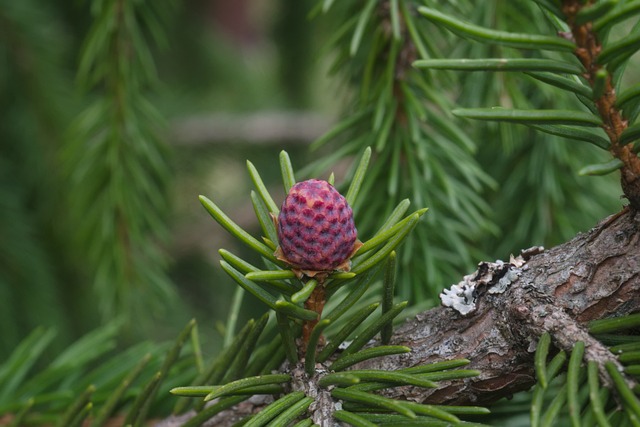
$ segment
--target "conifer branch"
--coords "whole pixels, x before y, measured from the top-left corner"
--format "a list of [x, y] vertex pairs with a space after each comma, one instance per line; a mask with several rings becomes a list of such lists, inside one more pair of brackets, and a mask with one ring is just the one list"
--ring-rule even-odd
[[[621, 136], [628, 127], [628, 120], [624, 117], [624, 113], [618, 106], [616, 93], [612, 79], [612, 74], [615, 70], [615, 65], [604, 56], [603, 46], [596, 32], [592, 21], [583, 21], [579, 19], [581, 12], [594, 7], [593, 2], [584, 2], [577, 0], [563, 0], [562, 11], [571, 30], [572, 38], [576, 45], [575, 54], [586, 70], [584, 76], [594, 90], [594, 102], [603, 122], [602, 127], [609, 138], [610, 144], [609, 150], [614, 157], [622, 161], [621, 174], [621, 183], [623, 191], [634, 209], [640, 209], [640, 159], [633, 149], [633, 143], [621, 143]], [[597, 94], [596, 87], [600, 87]]]
[[[538, 338], [548, 331], [551, 338], [550, 355], [562, 350], [571, 351], [578, 342], [585, 342], [584, 360], [599, 370], [601, 383], [612, 384], [607, 369], [621, 369], [617, 356], [604, 346], [599, 337], [588, 333], [590, 321], [640, 311], [640, 218], [626, 209], [600, 222], [598, 226], [566, 243], [541, 253], [528, 252], [520, 277], [513, 281], [503, 293], [489, 293], [485, 287], [477, 295], [477, 311], [465, 316], [448, 307], [440, 307], [421, 313], [398, 328], [391, 340], [392, 344], [411, 348], [410, 352], [390, 353], [384, 357], [372, 358], [341, 371], [344, 381], [355, 381], [358, 377], [349, 375], [349, 370], [355, 369], [354, 374], [372, 369], [412, 374], [436, 371], [442, 372], [442, 376], [425, 376], [424, 379], [441, 379], [435, 389], [407, 385], [389, 388], [381, 392], [384, 397], [400, 400], [380, 400], [387, 403], [408, 401], [431, 405], [444, 404], [444, 408], [466, 408], [452, 405], [483, 405], [528, 389], [535, 384], [534, 351]], [[295, 388], [317, 398], [315, 409], [324, 415], [315, 422], [329, 422], [334, 403], [318, 385], [316, 375], [310, 381], [301, 367], [293, 370]], [[218, 415], [205, 425], [229, 426], [248, 414], [258, 412], [273, 400], [257, 397]], [[182, 416], [166, 419], [159, 426], [176, 426], [195, 414], [191, 412]], [[566, 356], [551, 361], [550, 380], [561, 371]], [[486, 270], [482, 265], [472, 277], [480, 283]], [[480, 375], [463, 378], [465, 372], [474, 372]], [[448, 370], [465, 365], [465, 370], [459, 372]], [[453, 381], [446, 380], [448, 374], [459, 379]], [[550, 413], [541, 413], [538, 407], [538, 416], [551, 416]], [[376, 382], [363, 387], [375, 389]], [[338, 375], [332, 374], [332, 379], [339, 380]], [[618, 375], [615, 380], [620, 382], [623, 377]], [[486, 282], [487, 288], [496, 283]], [[380, 343], [373, 341], [369, 345], [374, 346]], [[288, 370], [286, 363], [281, 369]]]
[[[486, 231], [494, 228], [489, 218], [491, 207], [478, 194], [496, 183], [480, 169], [474, 155], [477, 146], [462, 129], [451, 123], [451, 104], [445, 92], [455, 86], [450, 76], [427, 74], [413, 68], [411, 63], [418, 58], [441, 58], [439, 35], [424, 26], [417, 11], [418, 2], [403, 0], [399, 1], [368, 1], [365, 8], [359, 2], [347, 1], [333, 4], [328, 8], [333, 22], [344, 23], [335, 38], [336, 66], [342, 78], [352, 86], [354, 93], [344, 119], [312, 145], [312, 149], [328, 144], [336, 148], [332, 154], [305, 169], [303, 173], [321, 174], [327, 163], [360, 152], [368, 145], [374, 150], [368, 181], [362, 188], [363, 195], [353, 208], [359, 211], [359, 230], [365, 235], [372, 233], [379, 217], [391, 213], [390, 205], [409, 197], [417, 207], [429, 207], [434, 214], [430, 221], [417, 226], [414, 237], [407, 244], [413, 257], [400, 257], [396, 290], [404, 298], [420, 301], [435, 296], [435, 287], [418, 287], [405, 271], [412, 270], [417, 275], [427, 277], [432, 284], [455, 277], [454, 270], [472, 262], [471, 250], [463, 242], [479, 229]], [[456, 252], [455, 259], [445, 256], [450, 252]], [[443, 249], [436, 251], [428, 249], [435, 246]], [[353, 16], [353, 25], [348, 24]]]
[[[94, 22], [86, 39], [79, 66], [78, 79], [82, 88], [95, 97], [86, 109], [80, 114], [72, 128], [72, 137], [67, 146], [68, 166], [74, 200], [78, 234], [87, 254], [89, 267], [87, 273], [92, 277], [99, 301], [98, 306], [103, 316], [111, 317], [121, 313], [128, 316], [140, 311], [134, 306], [159, 307], [172, 296], [171, 285], [163, 270], [166, 259], [158, 243], [167, 235], [164, 218], [167, 207], [166, 190], [168, 175], [167, 152], [158, 130], [163, 124], [162, 117], [145, 96], [154, 81], [155, 71], [146, 36], [149, 25], [157, 25], [155, 6], [118, 0], [93, 3]], [[144, 299], [136, 294], [144, 291]]]

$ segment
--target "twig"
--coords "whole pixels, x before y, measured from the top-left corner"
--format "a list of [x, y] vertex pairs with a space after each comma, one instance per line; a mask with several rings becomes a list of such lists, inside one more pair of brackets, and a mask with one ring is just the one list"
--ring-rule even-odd
[[287, 111], [262, 111], [257, 113], [241, 114], [217, 113], [188, 117], [174, 120], [171, 124], [171, 139], [176, 145], [187, 146], [200, 146], [233, 142], [240, 142], [248, 144], [292, 143], [299, 144], [308, 144], [329, 130], [333, 120], [324, 115], [311, 112]]
[[[633, 152], [633, 144], [620, 145], [620, 137], [628, 126], [628, 122], [620, 109], [616, 106], [617, 98], [612, 80], [611, 73], [607, 73], [604, 88], [600, 97], [594, 101], [603, 122], [602, 127], [609, 138], [611, 143], [609, 150], [613, 156], [623, 162], [621, 169], [621, 186], [633, 209], [640, 210], [640, 158]], [[571, 29], [573, 38], [576, 45], [575, 55], [586, 69], [584, 77], [593, 88], [596, 81], [598, 72], [604, 67], [598, 63], [598, 58], [602, 50], [602, 46], [597, 34], [594, 30], [591, 21], [580, 25], [576, 23], [576, 16], [582, 8], [591, 6], [590, 2], [584, 2], [577, 0], [564, 0], [562, 10]]]

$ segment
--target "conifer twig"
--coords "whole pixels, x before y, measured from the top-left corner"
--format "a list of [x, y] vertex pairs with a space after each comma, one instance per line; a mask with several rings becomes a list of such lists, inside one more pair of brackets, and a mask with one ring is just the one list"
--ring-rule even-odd
[[591, 21], [583, 22], [579, 19], [582, 11], [592, 6], [590, 2], [584, 2], [577, 0], [564, 0], [562, 4], [562, 10], [571, 29], [571, 36], [576, 45], [575, 54], [586, 70], [584, 76], [594, 90], [594, 102], [603, 121], [602, 127], [610, 140], [609, 150], [614, 157], [622, 161], [621, 174], [621, 182], [622, 188], [632, 207], [636, 210], [640, 209], [640, 159], [633, 149], [633, 144], [627, 144], [621, 143], [621, 136], [628, 127], [628, 121], [624, 116], [622, 111], [617, 105], [617, 98], [610, 71], [602, 63], [607, 59], [603, 57], [603, 47], [600, 41]]

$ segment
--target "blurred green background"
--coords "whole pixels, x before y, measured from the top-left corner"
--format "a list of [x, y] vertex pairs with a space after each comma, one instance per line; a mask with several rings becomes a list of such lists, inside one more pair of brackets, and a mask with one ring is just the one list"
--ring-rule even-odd
[[[157, 129], [166, 164], [165, 183], [156, 187], [164, 201], [158, 232], [148, 231], [140, 247], [158, 246], [162, 256], [149, 257], [151, 273], [130, 282], [131, 290], [116, 283], [96, 283], [101, 265], [91, 253], [93, 246], [108, 245], [123, 251], [95, 228], [78, 233], [90, 216], [101, 217], [92, 208], [92, 200], [80, 201], [79, 187], [88, 186], [96, 201], [101, 193], [114, 191], [114, 183], [90, 174], [74, 183], [80, 163], [97, 162], [89, 168], [100, 167], [100, 160], [83, 158], [81, 152], [90, 150], [91, 142], [78, 142], [77, 123], [95, 100], [108, 94], [108, 83], [84, 86], [78, 70], [85, 55], [84, 46], [100, 13], [91, 8], [108, 8], [111, 2], [47, 1], [0, 2], [0, 360], [36, 325], [53, 326], [58, 332], [58, 349], [113, 317], [123, 316], [128, 321], [122, 344], [144, 338], [159, 339], [173, 337], [191, 317], [199, 318], [203, 336], [211, 338], [203, 347], [213, 354], [217, 348], [235, 285], [219, 270], [217, 248], [224, 247], [239, 254], [243, 252], [208, 215], [196, 200], [199, 193], [213, 198], [249, 231], [259, 230], [248, 197], [251, 184], [244, 161], [251, 158], [267, 180], [276, 185], [278, 151], [287, 149], [296, 165], [303, 165], [308, 157], [307, 145], [327, 130], [340, 107], [340, 98], [331, 94], [321, 49], [320, 22], [307, 19], [310, 3], [295, 1], [212, 1], [158, 2], [157, 22], [167, 41], [158, 43], [148, 31], [142, 35], [154, 58], [157, 77], [140, 92], [165, 119], [153, 124]], [[157, 297], [153, 281], [169, 281], [172, 293]], [[141, 200], [137, 215], [144, 216], [158, 207]], [[116, 293], [120, 293], [112, 307], [106, 310], [101, 302]], [[248, 298], [245, 302], [247, 311], [264, 310]], [[117, 277], [114, 266], [108, 264], [106, 276]], [[124, 226], [135, 227], [135, 220]]]
[[[207, 214], [197, 201], [198, 193], [213, 198], [235, 221], [255, 234], [259, 231], [248, 196], [252, 186], [244, 160], [251, 159], [275, 194], [283, 198], [277, 160], [280, 149], [287, 149], [297, 169], [333, 151], [335, 146], [310, 153], [308, 145], [328, 130], [344, 110], [350, 94], [349, 77], [328, 73], [336, 53], [327, 47], [334, 34], [334, 16], [307, 17], [316, 2], [293, 0], [192, 0], [181, 2], [156, 2], [148, 10], [131, 12], [145, 22], [147, 12], [156, 24], [141, 28], [140, 38], [116, 38], [114, 46], [100, 39], [90, 46], [92, 32], [112, 2], [0, 0], [0, 342], [0, 361], [37, 325], [54, 326], [58, 332], [57, 348], [113, 318], [122, 317], [127, 323], [121, 338], [123, 346], [144, 338], [161, 339], [174, 337], [190, 318], [197, 317], [208, 356], [220, 348], [226, 317], [235, 285], [218, 269], [219, 247], [250, 258]], [[576, 176], [578, 168], [598, 156], [587, 149], [579, 155], [565, 145], [534, 144], [534, 132], [511, 127], [474, 123], [463, 126], [479, 147], [473, 158], [497, 185], [482, 187], [485, 222], [459, 232], [464, 236], [449, 247], [446, 235], [436, 250], [450, 261], [438, 264], [438, 279], [427, 284], [430, 296], [472, 270], [481, 257], [504, 258], [523, 247], [560, 243], [622, 205], [615, 177], [596, 179]], [[459, 75], [450, 96], [466, 106], [491, 105], [493, 100], [477, 97], [487, 93], [542, 105], [557, 102], [552, 93], [526, 88], [516, 94], [509, 86], [511, 77], [484, 77]], [[118, 101], [136, 108], [119, 131], [127, 135], [128, 145], [113, 148], [108, 135], [121, 118], [110, 113]], [[114, 69], [127, 83], [124, 101], [114, 95], [120, 87], [109, 78]], [[245, 316], [257, 316], [265, 310], [247, 296], [243, 305]], [[136, 62], [141, 48], [148, 48], [154, 63]], [[348, 167], [339, 162], [334, 167], [339, 183]], [[119, 48], [132, 53], [130, 57], [112, 55]], [[454, 188], [450, 200], [437, 200], [443, 207], [456, 198]], [[502, 15], [524, 13], [506, 7]], [[459, 45], [457, 57], [472, 47]], [[493, 14], [497, 10], [489, 7], [477, 13]], [[467, 248], [463, 255], [457, 248], [462, 241]], [[406, 292], [415, 302], [420, 292]], [[127, 154], [143, 146], [143, 154]], [[442, 207], [430, 205], [436, 216]], [[428, 218], [426, 227], [439, 228]], [[146, 143], [137, 146], [136, 134]], [[411, 278], [421, 287], [422, 277]]]

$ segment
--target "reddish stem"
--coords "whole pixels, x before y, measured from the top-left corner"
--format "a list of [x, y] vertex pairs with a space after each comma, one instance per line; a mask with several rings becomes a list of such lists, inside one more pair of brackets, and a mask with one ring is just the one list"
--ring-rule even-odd
[[[613, 156], [623, 162], [621, 169], [621, 184], [623, 192], [630, 202], [631, 207], [640, 211], [640, 158], [634, 153], [632, 144], [621, 145], [619, 141], [622, 133], [628, 126], [628, 122], [624, 117], [621, 110], [616, 106], [617, 98], [610, 74], [608, 74], [606, 79], [604, 93], [598, 99], [594, 100], [596, 106], [603, 121], [602, 127], [609, 138], [611, 143], [609, 150]], [[589, 6], [591, 2], [584, 4], [578, 0], [564, 0], [563, 5], [563, 12], [570, 27], [576, 46], [575, 54], [587, 71], [584, 76], [592, 87], [596, 79], [596, 73], [603, 67], [597, 61], [602, 49], [602, 45], [593, 29], [592, 23], [588, 22], [581, 25], [575, 23], [576, 14], [585, 6]]]
[[319, 283], [305, 302], [304, 306], [307, 309], [318, 313], [318, 317], [314, 320], [304, 321], [303, 325], [302, 336], [305, 350], [309, 341], [312, 330], [318, 322], [325, 304], [326, 303], [325, 294], [325, 288], [323, 284]]

